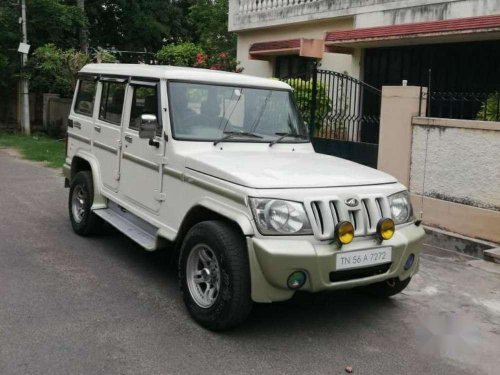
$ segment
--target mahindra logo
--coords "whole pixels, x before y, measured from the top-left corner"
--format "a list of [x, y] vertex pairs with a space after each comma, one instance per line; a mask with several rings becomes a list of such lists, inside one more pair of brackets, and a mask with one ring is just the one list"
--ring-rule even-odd
[[345, 204], [350, 207], [356, 207], [359, 203], [358, 199], [354, 198], [349, 198], [345, 200]]

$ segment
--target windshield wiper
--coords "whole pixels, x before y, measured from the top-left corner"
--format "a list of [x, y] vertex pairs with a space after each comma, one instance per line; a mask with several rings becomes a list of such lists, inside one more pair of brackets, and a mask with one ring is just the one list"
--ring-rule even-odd
[[270, 142], [269, 147], [271, 147], [275, 144], [278, 143], [284, 139], [284, 138], [289, 137], [305, 139], [307, 139], [307, 137], [306, 136], [294, 133], [276, 133], [274, 134], [280, 136], [274, 140]]
[[222, 133], [226, 134], [223, 137], [213, 142], [214, 146], [226, 140], [236, 136], [245, 136], [253, 138], [257, 138], [262, 139], [262, 138], [263, 137], [253, 133], [241, 131], [225, 131]]
[[271, 91], [267, 94], [261, 109], [260, 112], [253, 123], [251, 127], [251, 131], [257, 130], [256, 129], [259, 124], [261, 118], [264, 113], [265, 110], [270, 97], [271, 96], [273, 92]]
[[[243, 88], [239, 88], [240, 92], [240, 93], [235, 103], [234, 104], [232, 109], [222, 129], [223, 133], [224, 133], [227, 126], [234, 112], [234, 111], [238, 104], [243, 93]], [[224, 117], [221, 117], [221, 120], [218, 127], [219, 129]], [[234, 94], [234, 90], [233, 93], [231, 97], [231, 99]], [[223, 115], [225, 114], [224, 112]]]

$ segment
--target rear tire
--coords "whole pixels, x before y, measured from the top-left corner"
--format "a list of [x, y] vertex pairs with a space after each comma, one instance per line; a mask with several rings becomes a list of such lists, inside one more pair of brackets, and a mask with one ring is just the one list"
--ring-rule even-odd
[[390, 279], [377, 283], [366, 286], [362, 290], [366, 293], [372, 296], [382, 298], [388, 298], [397, 294], [403, 291], [407, 287], [411, 280], [411, 276], [406, 279], [401, 281], [399, 278], [394, 278]]
[[102, 221], [92, 212], [91, 208], [93, 203], [94, 196], [93, 181], [91, 171], [80, 171], [75, 175], [70, 184], [69, 200], [68, 204], [70, 220], [74, 231], [79, 235], [86, 236], [96, 233], [102, 226]]
[[227, 223], [220, 221], [208, 221], [197, 224], [189, 230], [183, 242], [179, 262], [179, 271], [180, 283], [184, 301], [192, 318], [205, 328], [216, 331], [226, 330], [241, 324], [249, 315], [252, 307], [250, 275], [248, 255], [244, 238], [234, 227]]

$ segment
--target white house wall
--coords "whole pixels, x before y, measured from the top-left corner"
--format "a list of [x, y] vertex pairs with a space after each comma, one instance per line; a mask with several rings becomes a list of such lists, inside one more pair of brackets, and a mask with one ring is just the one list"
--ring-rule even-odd
[[500, 0], [457, 0], [453, 1], [407, 1], [399, 7], [389, 7], [386, 9], [357, 14], [355, 17], [355, 28], [360, 28], [381, 26], [398, 24], [422, 22], [481, 16], [496, 14], [500, 13]]
[[[500, 133], [499, 129], [493, 130], [481, 129], [479, 121], [443, 120], [435, 119], [441, 126], [414, 125], [412, 146], [411, 163], [410, 192], [420, 195], [472, 206], [500, 211]], [[459, 125], [469, 123], [468, 128], [452, 127], [458, 121]]]
[[[291, 26], [286, 26], [270, 29], [255, 30], [238, 33], [237, 58], [243, 68], [245, 74], [255, 75], [263, 77], [273, 77], [273, 65], [272, 61], [251, 60], [249, 56], [249, 52], [250, 46], [254, 43], [301, 38], [324, 39], [327, 31], [352, 28], [354, 23], [352, 19], [321, 21]], [[321, 63], [321, 68], [342, 72], [346, 72], [352, 76], [359, 77], [360, 67], [361, 53], [358, 49], [354, 55], [339, 54], [333, 53], [325, 53]]]

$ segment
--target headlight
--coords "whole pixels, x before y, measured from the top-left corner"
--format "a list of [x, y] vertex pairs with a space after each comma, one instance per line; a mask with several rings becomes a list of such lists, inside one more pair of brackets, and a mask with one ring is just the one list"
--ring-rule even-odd
[[413, 220], [413, 212], [409, 194], [407, 190], [390, 196], [389, 197], [389, 201], [392, 217], [396, 225], [408, 222]]
[[251, 205], [255, 220], [259, 230], [262, 234], [269, 235], [293, 235], [302, 234], [300, 235], [312, 234], [312, 230], [302, 203], [280, 200], [272, 199], [250, 198]]

